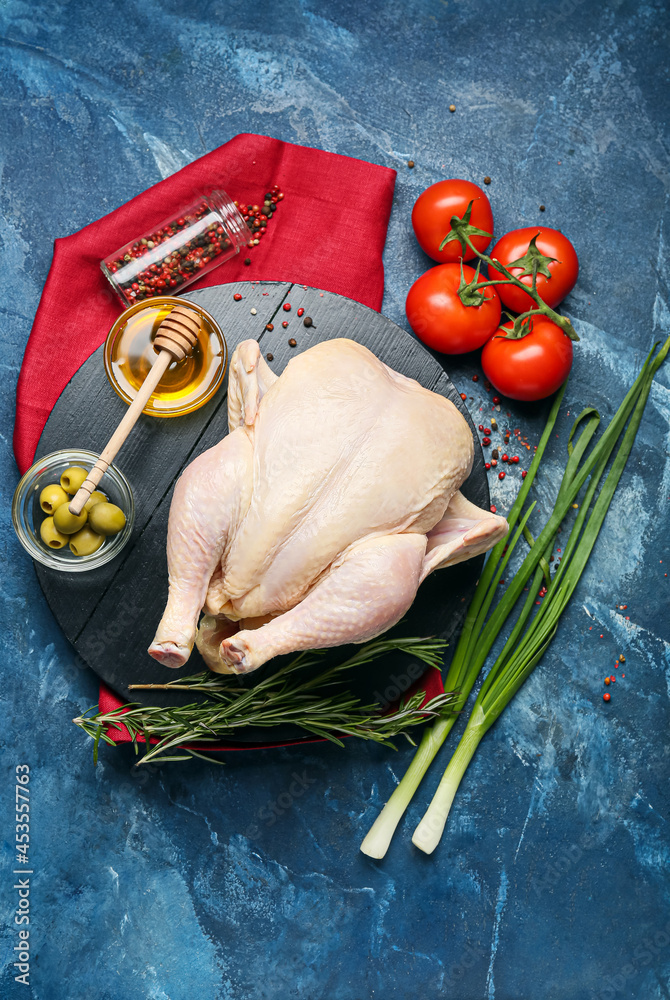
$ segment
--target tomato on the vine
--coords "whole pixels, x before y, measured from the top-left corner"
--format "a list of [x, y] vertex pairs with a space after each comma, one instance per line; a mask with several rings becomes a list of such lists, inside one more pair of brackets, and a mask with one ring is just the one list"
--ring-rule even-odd
[[[411, 327], [421, 341], [435, 350], [449, 354], [469, 352], [482, 346], [492, 335], [498, 327], [501, 314], [500, 300], [493, 286], [483, 288], [484, 301], [478, 306], [464, 306], [458, 293], [461, 281], [461, 264], [449, 263], [431, 268], [416, 280], [409, 291], [406, 302], [406, 314]], [[475, 278], [475, 270], [467, 265], [462, 265], [463, 276], [467, 284]], [[484, 281], [483, 277], [479, 276], [478, 281]]]
[[459, 179], [447, 179], [433, 184], [420, 195], [412, 209], [412, 225], [418, 242], [425, 253], [438, 262], [444, 263], [470, 259], [476, 255], [468, 248], [464, 255], [458, 240], [452, 240], [440, 251], [439, 246], [451, 229], [451, 219], [455, 214], [462, 219], [471, 201], [473, 203], [470, 224], [485, 231], [489, 236], [476, 235], [471, 237], [472, 244], [483, 253], [489, 244], [493, 233], [493, 216], [488, 198], [483, 190], [474, 183]]
[[[538, 273], [536, 288], [539, 296], [550, 307], [555, 308], [573, 288], [577, 280], [579, 267], [577, 255], [571, 242], [558, 230], [545, 227], [527, 227], [509, 232], [498, 240], [489, 256], [509, 268], [509, 264], [527, 254], [532, 237], [536, 236], [536, 247], [545, 256], [555, 259], [547, 264], [551, 277]], [[532, 298], [516, 286], [510, 284], [497, 286], [501, 300], [508, 308], [520, 313], [537, 308]], [[521, 268], [511, 268], [511, 273], [525, 285], [532, 286], [532, 276], [520, 274]], [[489, 279], [494, 280], [505, 279], [501, 272], [489, 267]]]
[[516, 400], [531, 401], [542, 399], [554, 393], [566, 379], [571, 368], [573, 357], [572, 342], [555, 323], [540, 315], [532, 320], [532, 331], [520, 339], [510, 339], [505, 335], [512, 329], [513, 323], [504, 324], [483, 348], [481, 360], [483, 371], [494, 387], [505, 396]]

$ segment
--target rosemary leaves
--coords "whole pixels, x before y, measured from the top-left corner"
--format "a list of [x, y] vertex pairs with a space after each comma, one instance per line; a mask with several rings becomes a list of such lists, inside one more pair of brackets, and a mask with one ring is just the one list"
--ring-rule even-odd
[[365, 704], [346, 687], [346, 676], [348, 672], [394, 650], [401, 650], [435, 669], [440, 669], [445, 642], [432, 638], [379, 639], [364, 645], [346, 660], [313, 675], [306, 670], [317, 665], [324, 654], [318, 650], [302, 653], [272, 675], [250, 688], [241, 686], [237, 678], [204, 672], [164, 684], [135, 684], [132, 688], [188, 691], [206, 696], [206, 700], [171, 708], [138, 706], [131, 703], [106, 713], [91, 709], [73, 721], [93, 738], [95, 763], [100, 740], [115, 745], [107, 731], [126, 726], [138, 755], [140, 741], [146, 748], [139, 762], [186, 760], [210, 748], [223, 739], [233, 739], [236, 731], [249, 726], [268, 728], [288, 723], [342, 746], [341, 736], [348, 735], [392, 746], [392, 738], [401, 734], [413, 743], [408, 730], [430, 719], [449, 717], [456, 695], [447, 691], [423, 704], [424, 694], [420, 691], [400, 702], [397, 708], [384, 714], [378, 703]]

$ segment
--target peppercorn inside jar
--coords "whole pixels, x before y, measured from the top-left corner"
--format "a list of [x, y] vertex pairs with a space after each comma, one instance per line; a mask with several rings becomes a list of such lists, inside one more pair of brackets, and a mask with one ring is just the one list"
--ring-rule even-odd
[[237, 206], [224, 191], [219, 189], [198, 197], [193, 203], [143, 236], [133, 240], [101, 262], [101, 269], [120, 298], [125, 309], [152, 296], [175, 295], [218, 265], [234, 256], [252, 240], [252, 234]]

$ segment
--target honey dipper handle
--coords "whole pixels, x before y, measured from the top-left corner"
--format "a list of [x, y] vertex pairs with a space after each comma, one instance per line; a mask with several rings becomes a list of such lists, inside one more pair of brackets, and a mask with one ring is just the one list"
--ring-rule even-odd
[[167, 350], [162, 350], [125, 414], [93, 468], [69, 505], [69, 509], [72, 514], [79, 515], [91, 494], [97, 487], [102, 477], [125, 441], [148, 401], [173, 359], [173, 355]]

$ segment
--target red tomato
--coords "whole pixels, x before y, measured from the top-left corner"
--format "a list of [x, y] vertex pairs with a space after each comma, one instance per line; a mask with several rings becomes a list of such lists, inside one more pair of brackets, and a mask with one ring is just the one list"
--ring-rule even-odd
[[[471, 200], [473, 204], [470, 224], [492, 235], [493, 231], [493, 217], [489, 201], [483, 190], [473, 183], [459, 179], [449, 179], [435, 183], [423, 192], [416, 201], [412, 213], [412, 225], [417, 239], [422, 249], [434, 260], [443, 263], [470, 259], [475, 256], [468, 248], [464, 256], [458, 240], [450, 241], [440, 252], [439, 245], [451, 229], [451, 218], [455, 215], [463, 217]], [[489, 244], [491, 237], [473, 236], [472, 243], [480, 252], [484, 252]]]
[[[552, 308], [556, 307], [572, 289], [577, 281], [579, 266], [578, 258], [571, 242], [559, 230], [543, 227], [528, 227], [509, 232], [498, 240], [489, 255], [506, 266], [525, 255], [533, 237], [537, 235], [536, 246], [543, 254], [556, 259], [547, 265], [552, 278], [538, 273], [536, 286], [540, 298]], [[531, 297], [513, 285], [497, 286], [502, 303], [519, 314], [537, 307]], [[515, 268], [510, 272], [530, 287], [532, 283], [531, 275], [521, 276], [521, 268]], [[489, 267], [490, 280], [504, 279], [504, 274]]]
[[[461, 264], [450, 263], [433, 267], [416, 280], [410, 289], [406, 302], [406, 314], [411, 327], [421, 341], [437, 351], [450, 354], [464, 353], [481, 347], [497, 329], [501, 314], [501, 304], [494, 287], [490, 286], [483, 289], [485, 300], [480, 306], [464, 306], [458, 294], [461, 277]], [[474, 278], [475, 270], [467, 265], [463, 265], [463, 274], [467, 283]], [[486, 280], [480, 274], [478, 281]]]
[[485, 375], [498, 391], [512, 399], [530, 401], [542, 399], [554, 393], [566, 379], [571, 368], [573, 357], [572, 342], [557, 325], [542, 316], [533, 320], [533, 331], [521, 339], [508, 339], [504, 334], [513, 327], [511, 323], [503, 325], [484, 347], [481, 360]]

